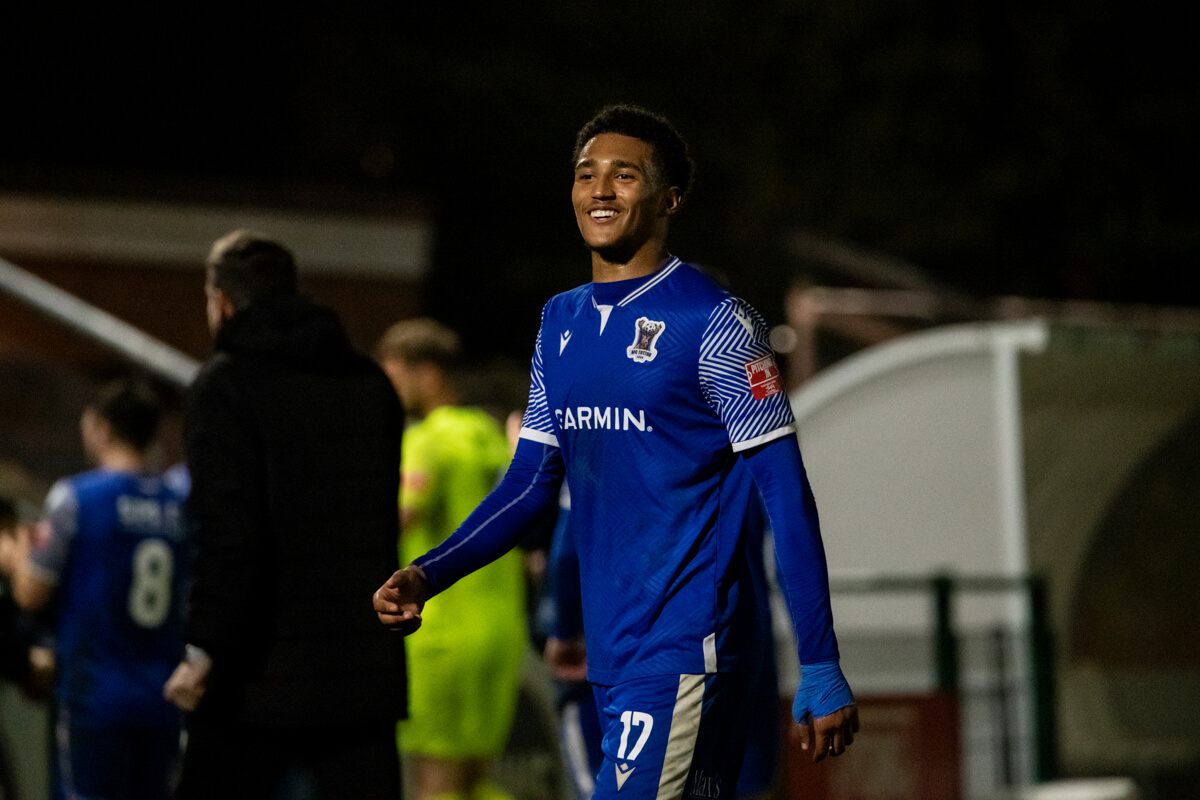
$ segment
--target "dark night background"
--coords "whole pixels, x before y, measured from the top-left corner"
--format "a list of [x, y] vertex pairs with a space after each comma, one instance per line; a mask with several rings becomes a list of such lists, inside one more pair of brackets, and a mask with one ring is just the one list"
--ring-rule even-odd
[[[694, 191], [672, 227], [671, 248], [678, 256], [718, 270], [774, 324], [784, 321], [783, 296], [795, 282], [876, 286], [792, 246], [799, 236], [884, 256], [960, 299], [1007, 295], [1200, 308], [1200, 284], [1187, 274], [1200, 263], [1200, 158], [1200, 65], [1195, 30], [1175, 4], [1110, 0], [983, 2], [976, 0], [692, 0], [494, 3], [350, 2], [288, 5], [102, 4], [0, 0], [0, 191], [347, 212], [427, 215], [437, 233], [424, 310], [463, 331], [469, 353], [512, 374], [515, 405], [523, 402], [539, 310], [549, 295], [590, 280], [589, 262], [570, 208], [571, 152], [576, 130], [607, 102], [634, 102], [666, 113], [689, 140], [699, 167]], [[1195, 605], [1192, 508], [1198, 428], [1193, 418], [1173, 449], [1136, 477], [1138, 493], [1121, 497], [1087, 566], [1099, 591], [1083, 605], [1076, 659], [1185, 659], [1196, 637], [1180, 636]], [[41, 481], [81, 467], [74, 424], [87, 379], [57, 366], [11, 372], [0, 406], [17, 431], [0, 449]], [[1196, 685], [1188, 671], [1184, 701], [1155, 701], [1126, 715], [1147, 732], [1169, 735], [1196, 721], [1186, 702]], [[1043, 440], [1041, 453], [1072, 442], [1091, 455], [1110, 429], [1086, 419]], [[1191, 372], [1127, 413], [1168, 410], [1195, 397]], [[1195, 797], [1195, 763], [1161, 780], [1147, 797]], [[1104, 381], [1078, 380], [1099, 393], [1140, 373], [1128, 358]], [[407, 287], [396, 281], [378, 299], [389, 315]], [[203, 336], [198, 282], [184, 310]], [[1096, 416], [1106, 421], [1125, 415], [1123, 394]], [[1068, 488], [1078, 474], [1046, 456]], [[57, 406], [27, 388], [49, 384]], [[1194, 368], [1194, 348], [1177, 362]]]
[[718, 269], [773, 322], [781, 321], [783, 291], [798, 276], [834, 284], [848, 280], [788, 251], [788, 240], [798, 231], [903, 259], [949, 287], [980, 297], [1002, 294], [1178, 305], [1200, 304], [1200, 293], [1179, 277], [1200, 254], [1195, 191], [1198, 65], [1191, 29], [1159, 5], [1107, 2], [992, 3], [915, 0], [738, 3], [673, 0], [659, 3], [329, 4], [276, 11], [208, 6], [124, 8], [10, 1], [0, 8], [2, 103], [0, 110], [0, 187], [85, 194], [316, 205], [337, 209], [403, 207], [414, 198], [431, 212], [438, 234], [426, 304], [432, 313], [465, 329], [472, 347], [526, 357], [543, 300], [590, 277], [568, 200], [573, 133], [601, 104], [637, 102], [667, 113], [690, 141], [699, 166], [696, 189], [671, 235], [675, 253]]

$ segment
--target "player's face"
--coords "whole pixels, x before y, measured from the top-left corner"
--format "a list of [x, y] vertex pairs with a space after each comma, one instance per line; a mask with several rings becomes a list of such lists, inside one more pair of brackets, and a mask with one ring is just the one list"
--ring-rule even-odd
[[381, 367], [388, 376], [403, 406], [407, 409], [411, 406], [411, 387], [413, 382], [411, 371], [402, 359], [386, 359], [381, 362]]
[[666, 235], [666, 220], [679, 204], [678, 188], [668, 186], [654, 174], [652, 146], [643, 140], [614, 133], [596, 135], [584, 146], [576, 163], [572, 199], [578, 226], [586, 244], [610, 261], [625, 262], [648, 241]]
[[232, 313], [232, 305], [225, 294], [214, 286], [210, 275], [205, 284], [206, 304], [206, 317], [211, 336], [215, 336], [224, 322]]
[[411, 365], [399, 358], [392, 358], [383, 360], [381, 366], [391, 381], [405, 411], [409, 414], [422, 418], [425, 414], [425, 405], [423, 399], [423, 388], [425, 384], [427, 370], [423, 369], [423, 365]]
[[102, 417], [91, 408], [86, 408], [80, 418], [80, 431], [84, 452], [88, 459], [94, 462], [99, 462], [101, 454], [108, 440], [108, 426]]

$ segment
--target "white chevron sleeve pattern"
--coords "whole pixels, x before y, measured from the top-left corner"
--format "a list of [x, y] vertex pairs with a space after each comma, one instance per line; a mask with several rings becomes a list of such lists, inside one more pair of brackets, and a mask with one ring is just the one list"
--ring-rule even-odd
[[795, 422], [774, 355], [768, 343], [767, 325], [757, 311], [740, 299], [730, 297], [720, 303], [711, 314], [701, 343], [699, 368], [701, 385], [707, 399], [725, 424], [733, 451], [741, 451], [795, 432]]
[[[542, 329], [539, 327], [531, 368], [531, 383], [528, 401], [522, 424], [520, 436], [546, 445], [559, 446], [546, 396], [543, 366], [542, 347]], [[543, 310], [543, 322], [545, 316]]]

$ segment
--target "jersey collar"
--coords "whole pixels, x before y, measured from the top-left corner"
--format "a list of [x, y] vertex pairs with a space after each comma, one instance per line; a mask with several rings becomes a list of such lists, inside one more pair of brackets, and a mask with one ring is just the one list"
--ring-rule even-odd
[[651, 290], [669, 276], [682, 263], [679, 258], [669, 255], [657, 271], [647, 276], [627, 280], [604, 283], [592, 283], [593, 303], [599, 305], [614, 305], [620, 307], [626, 306]]

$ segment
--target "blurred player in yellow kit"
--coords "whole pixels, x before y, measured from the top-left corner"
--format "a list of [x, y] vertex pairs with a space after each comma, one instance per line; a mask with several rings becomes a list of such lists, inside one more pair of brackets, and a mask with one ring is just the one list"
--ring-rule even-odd
[[[489, 777], [489, 765], [504, 749], [513, 719], [519, 687], [520, 664], [527, 644], [524, 573], [520, 554], [516, 550], [455, 584], [425, 607], [422, 636], [407, 641], [409, 672], [409, 718], [398, 725], [398, 746], [410, 761], [417, 800], [478, 800], [508, 797]], [[482, 409], [460, 406], [454, 375], [462, 346], [456, 333], [431, 319], [403, 320], [390, 328], [378, 343], [377, 357], [392, 381], [412, 424], [404, 432], [402, 451], [400, 563], [406, 564], [446, 539], [493, 488], [509, 464], [510, 452], [505, 433], [494, 419]]]

